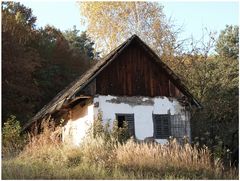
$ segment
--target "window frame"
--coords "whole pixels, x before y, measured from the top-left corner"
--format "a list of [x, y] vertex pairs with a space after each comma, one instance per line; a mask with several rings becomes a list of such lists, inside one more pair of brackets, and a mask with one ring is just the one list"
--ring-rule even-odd
[[[128, 132], [131, 138], [133, 136], [135, 139], [135, 122], [134, 113], [125, 113], [127, 114], [123, 113], [115, 113], [115, 117], [117, 122], [118, 120], [118, 116], [124, 116], [125, 117], [125, 121], [127, 121], [128, 125]], [[132, 136], [129, 128], [129, 120], [126, 119], [127, 116], [133, 116], [132, 123], [133, 121], [133, 129], [132, 127], [133, 131], [133, 132]]]
[[[168, 139], [171, 135], [171, 118], [169, 114], [152, 114], [153, 124], [153, 135], [155, 139]], [[164, 125], [164, 123], [165, 125], [164, 120], [166, 117], [167, 119], [167, 134], [164, 129], [166, 128]], [[159, 116], [159, 118], [155, 118], [158, 116]], [[159, 126], [160, 126], [160, 128], [156, 128]], [[159, 124], [161, 125], [156, 125]], [[159, 132], [160, 129], [160, 134]], [[161, 123], [158, 123], [159, 122]]]

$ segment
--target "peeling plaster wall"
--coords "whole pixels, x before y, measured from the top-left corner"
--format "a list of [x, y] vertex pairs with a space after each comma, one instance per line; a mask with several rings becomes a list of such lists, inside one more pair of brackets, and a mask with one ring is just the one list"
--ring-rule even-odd
[[[147, 137], [153, 137], [153, 123], [152, 114], [171, 114], [171, 120], [179, 120], [183, 121], [186, 126], [181, 131], [181, 136], [187, 135], [190, 139], [190, 113], [183, 108], [175, 98], [159, 97], [152, 98], [148, 97], [124, 97], [104, 96], [100, 95], [95, 97], [92, 104], [87, 105], [83, 106], [79, 105], [75, 106], [71, 111], [70, 118], [67, 123], [63, 128], [62, 137], [63, 141], [75, 145], [79, 145], [86, 134], [86, 132], [92, 124], [94, 119], [97, 119], [98, 112], [102, 112], [103, 123], [105, 124], [109, 121], [111, 128], [116, 117], [116, 113], [127, 114], [134, 114], [135, 133], [136, 139], [143, 140]], [[165, 139], [157, 139], [156, 141], [163, 144], [168, 141]]]
[[79, 145], [89, 128], [92, 124], [94, 119], [93, 105], [87, 105], [83, 106], [77, 105], [71, 110], [71, 114], [70, 118], [65, 126], [63, 126], [62, 134], [62, 138], [63, 142], [66, 142], [70, 144], [77, 145], [75, 146]]
[[[110, 126], [112, 126], [113, 122], [116, 118], [116, 113], [127, 114], [134, 114], [135, 132], [136, 139], [143, 140], [147, 137], [153, 137], [153, 123], [152, 114], [165, 114], [176, 115], [181, 121], [185, 122], [186, 128], [183, 134], [186, 134], [190, 139], [190, 113], [183, 108], [175, 98], [159, 97], [152, 98], [148, 97], [121, 97], [107, 96], [99, 95], [94, 98], [94, 104], [99, 106], [94, 107], [94, 111], [95, 119], [97, 118], [97, 113], [101, 111], [104, 123], [110, 122]], [[165, 143], [168, 141], [165, 139], [157, 139], [156, 141], [160, 143]]]

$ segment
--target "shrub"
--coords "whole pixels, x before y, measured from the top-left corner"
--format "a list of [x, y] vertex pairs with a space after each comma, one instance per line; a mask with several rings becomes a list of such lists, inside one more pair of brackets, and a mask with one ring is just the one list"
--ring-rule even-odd
[[24, 137], [20, 135], [21, 131], [21, 128], [20, 123], [16, 118], [14, 115], [11, 115], [4, 124], [3, 128], [2, 129], [2, 143], [3, 149], [2, 147], [3, 155], [5, 156], [9, 156], [17, 154], [23, 147], [25, 142], [24, 141]]
[[96, 121], [95, 119], [91, 128], [90, 126], [90, 130], [93, 130], [93, 137], [95, 138], [99, 136], [103, 136], [105, 132], [104, 131], [104, 127], [102, 121], [102, 114], [103, 113], [99, 112]]
[[102, 118], [102, 112], [98, 113], [98, 118], [95, 120], [94, 121], [92, 128], [91, 126], [88, 132], [87, 137], [91, 136], [91, 132], [93, 129], [93, 138], [101, 137], [106, 141], [113, 141], [123, 143], [127, 141], [130, 137], [128, 131], [128, 125], [126, 121], [123, 122], [123, 127], [118, 128], [118, 124], [117, 120], [114, 120], [112, 130], [110, 127], [109, 120], [104, 126]]
[[114, 120], [113, 125], [112, 132], [111, 130], [111, 135], [113, 138], [121, 143], [124, 143], [125, 142], [130, 138], [128, 130], [128, 124], [125, 120], [123, 123], [123, 127], [118, 127], [118, 123], [117, 120]]

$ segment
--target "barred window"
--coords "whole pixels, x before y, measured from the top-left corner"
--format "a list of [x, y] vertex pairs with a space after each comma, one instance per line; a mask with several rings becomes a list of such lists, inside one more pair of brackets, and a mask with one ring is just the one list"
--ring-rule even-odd
[[171, 128], [170, 119], [170, 115], [168, 114], [161, 115], [159, 114], [153, 114], [154, 133], [155, 140], [156, 139], [165, 139], [169, 138], [169, 137], [171, 133], [171, 131], [170, 126]]
[[188, 121], [182, 119], [180, 114], [176, 114], [178, 115], [171, 115], [171, 135], [179, 141], [181, 142], [182, 138], [185, 136], [189, 136], [188, 131], [189, 128], [190, 130], [190, 126]]
[[116, 118], [118, 123], [118, 127], [123, 127], [123, 123], [125, 120], [128, 124], [129, 135], [131, 136], [135, 136], [135, 132], [134, 119], [134, 114], [116, 114]]

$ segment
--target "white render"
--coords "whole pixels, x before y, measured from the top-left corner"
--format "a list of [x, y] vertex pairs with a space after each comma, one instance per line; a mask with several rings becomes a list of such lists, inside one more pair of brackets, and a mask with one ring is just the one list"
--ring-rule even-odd
[[[153, 97], [155, 98], [138, 96], [130, 97], [123, 97], [98, 95], [93, 98], [93, 103], [87, 106], [81, 108], [76, 106], [73, 110], [73, 118], [69, 120], [63, 128], [63, 142], [68, 140], [75, 145], [79, 145], [89, 127], [97, 117], [98, 113], [102, 114], [103, 124], [109, 123], [112, 128], [113, 122], [116, 118], [116, 114], [134, 114], [135, 135], [138, 140], [143, 140], [148, 137], [153, 137], [153, 133], [154, 129], [153, 123], [152, 114], [165, 114], [176, 115], [180, 119], [186, 123], [186, 127], [184, 135], [190, 137], [190, 114], [175, 98], [159, 97]], [[156, 139], [156, 141], [162, 144], [166, 143], [168, 141], [165, 139]]]
[[[159, 97], [149, 98], [151, 97], [131, 97], [131, 99], [144, 102], [152, 102], [152, 104], [148, 103], [148, 104], [145, 103], [141, 104], [125, 103], [124, 101], [120, 103], [114, 103], [110, 100], [120, 98], [115, 96], [109, 96], [111, 95], [105, 96], [100, 95], [94, 98], [94, 103], [99, 102], [99, 107], [94, 109], [95, 120], [98, 110], [102, 113], [103, 122], [105, 123], [110, 120], [110, 125], [111, 127], [113, 122], [116, 118], [116, 113], [127, 114], [134, 114], [135, 130], [135, 135], [138, 140], [143, 140], [147, 137], [153, 137], [153, 125], [152, 114], [161, 114], [180, 115], [183, 121], [187, 122], [187, 135], [190, 139], [190, 119], [189, 112], [184, 109], [175, 98]], [[163, 144], [168, 141], [165, 139], [157, 139], [156, 141]], [[121, 97], [122, 100], [128, 100], [130, 97]]]
[[71, 114], [72, 114], [72, 118], [68, 120], [66, 125], [62, 127], [62, 141], [65, 142], [75, 145], [79, 145], [89, 129], [93, 122], [94, 118], [93, 105], [88, 105], [83, 107], [79, 106], [74, 107]]

